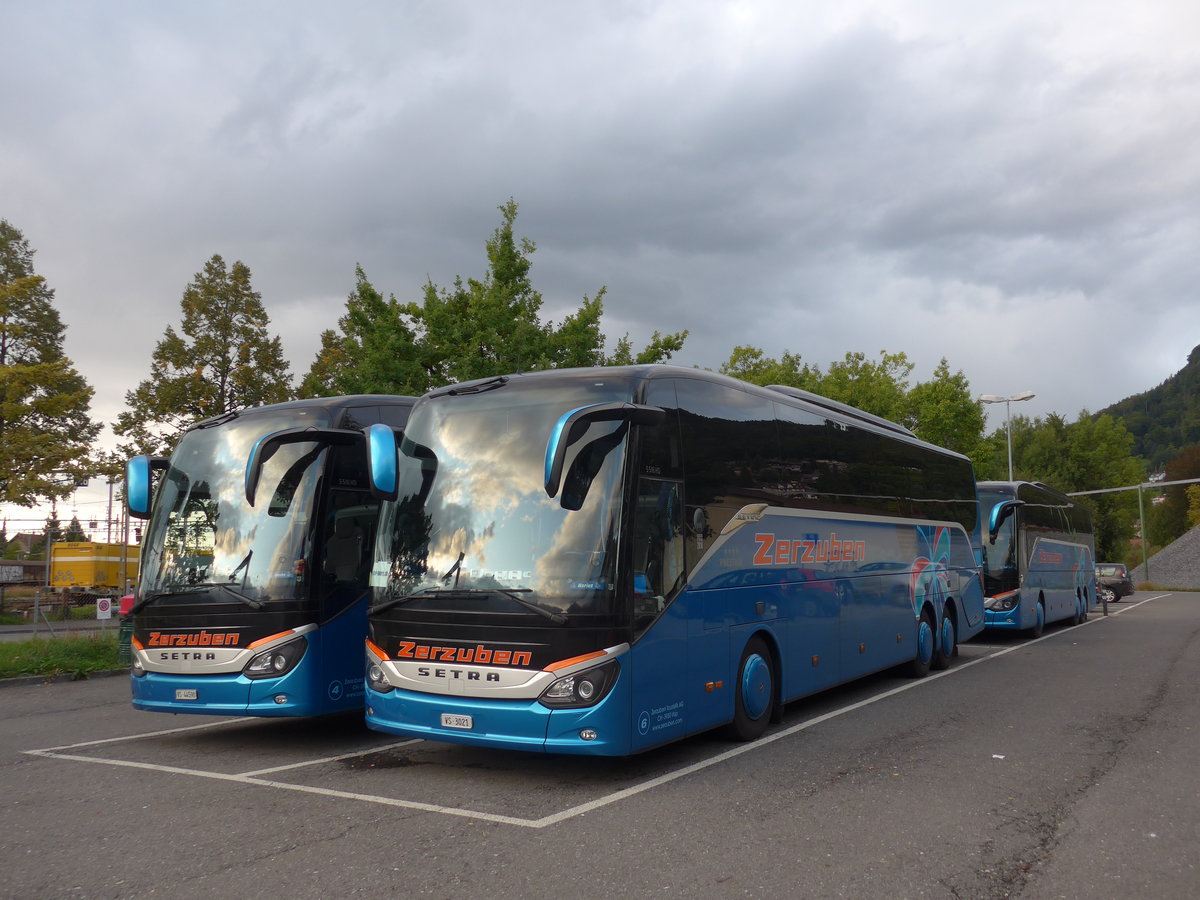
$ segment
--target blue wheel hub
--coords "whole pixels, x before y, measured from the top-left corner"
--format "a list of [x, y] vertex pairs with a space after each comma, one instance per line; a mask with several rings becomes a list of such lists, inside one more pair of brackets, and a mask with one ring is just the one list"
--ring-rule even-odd
[[948, 615], [943, 618], [940, 634], [941, 640], [941, 649], [944, 656], [949, 657], [953, 654], [955, 633], [954, 626]]
[[748, 657], [744, 666], [740, 686], [743, 709], [748, 717], [753, 720], [760, 718], [766, 711], [770, 705], [772, 693], [771, 673], [769, 663], [759, 654], [755, 653]]
[[919, 628], [918, 637], [918, 652], [921, 663], [926, 664], [932, 660], [935, 643], [934, 645], [935, 638], [933, 629], [925, 618], [922, 618]]

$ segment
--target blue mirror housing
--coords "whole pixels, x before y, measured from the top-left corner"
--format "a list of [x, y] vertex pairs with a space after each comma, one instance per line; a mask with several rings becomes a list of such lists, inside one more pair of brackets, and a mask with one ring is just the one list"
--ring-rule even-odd
[[129, 459], [126, 464], [125, 497], [126, 508], [130, 516], [141, 519], [149, 519], [152, 503], [152, 474], [155, 469], [166, 469], [169, 461], [165, 458], [142, 455]]
[[372, 494], [383, 500], [396, 500], [398, 493], [398, 463], [396, 434], [390, 426], [382, 424], [373, 424], [366, 429], [368, 478]]

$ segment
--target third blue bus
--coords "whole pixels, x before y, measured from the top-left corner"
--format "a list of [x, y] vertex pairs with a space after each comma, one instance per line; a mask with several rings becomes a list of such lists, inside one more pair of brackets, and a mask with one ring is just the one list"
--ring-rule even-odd
[[985, 524], [982, 559], [986, 598], [986, 626], [991, 629], [1027, 632], [1031, 636], [1039, 636], [1047, 623], [1068, 619], [1077, 624], [1085, 620], [1097, 599], [1094, 562], [1094, 541], [1091, 515], [1087, 507], [1045, 484], [1021, 481], [978, 484], [982, 520]]

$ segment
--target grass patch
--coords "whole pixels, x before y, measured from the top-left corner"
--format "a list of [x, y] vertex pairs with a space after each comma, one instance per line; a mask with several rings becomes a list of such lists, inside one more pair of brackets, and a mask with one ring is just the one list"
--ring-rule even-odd
[[86, 678], [89, 673], [125, 668], [118, 660], [118, 637], [115, 631], [109, 634], [74, 637], [40, 638], [24, 641], [0, 643], [0, 678], [35, 676], [68, 675], [76, 679]]

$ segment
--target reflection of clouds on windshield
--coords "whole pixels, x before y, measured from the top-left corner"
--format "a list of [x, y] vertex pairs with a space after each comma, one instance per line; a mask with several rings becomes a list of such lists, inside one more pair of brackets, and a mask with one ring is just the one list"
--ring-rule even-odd
[[[318, 453], [303, 470], [290, 471], [294, 464], [317, 446], [311, 442], [283, 446], [263, 467], [253, 508], [245, 499], [245, 471], [250, 452], [261, 436], [301, 424], [324, 424], [316, 414], [327, 417], [325, 410], [305, 411], [305, 417], [294, 411], [243, 416], [221, 425], [187, 433], [172, 459], [175, 475], [166, 482], [186, 489], [157, 516], [150, 545], [160, 541], [164, 549], [162, 571], [151, 575], [161, 581], [233, 581], [258, 594], [272, 597], [293, 596], [297, 561], [302, 558], [313, 506], [315, 481], [325, 456]], [[285, 481], [293, 482], [280, 495], [291, 501], [279, 505], [277, 516], [268, 514], [278, 487]], [[173, 492], [164, 494], [163, 501], [171, 501]]]
[[[540, 452], [530, 452], [531, 441], [544, 449], [545, 427], [539, 423], [541, 410], [533, 409], [528, 416], [517, 416], [518, 411], [510, 410], [503, 416], [481, 414], [447, 417], [452, 426], [438, 433], [444, 441], [439, 449], [438, 484], [442, 492], [431, 499], [431, 511], [438, 528], [431, 546], [429, 569], [444, 572], [457, 560], [459, 552], [465, 552], [471, 568], [512, 567], [511, 559], [529, 559], [533, 549], [530, 545], [521, 550], [511, 520], [532, 517], [526, 506], [547, 500], [541, 481]], [[489, 557], [489, 550], [502, 550], [501, 558]], [[497, 535], [498, 523], [505, 533]]]
[[536, 571], [538, 582], [542, 584], [554, 584], [560, 591], [564, 587], [563, 580], [587, 581], [595, 577], [600, 567], [607, 536], [609, 522], [620, 515], [619, 498], [613, 489], [613, 482], [619, 469], [614, 460], [619, 454], [619, 447], [605, 462], [590, 489], [587, 500], [580, 511], [566, 513], [551, 542], [537, 560]]
[[[563, 510], [558, 498], [548, 497], [544, 489], [546, 443], [566, 401], [558, 397], [558, 403], [500, 408], [443, 408], [436, 411], [445, 419], [432, 425], [434, 432], [428, 439], [437, 457], [437, 477], [426, 507], [433, 524], [427, 563], [429, 576], [437, 579], [453, 569], [461, 553], [465, 553], [459, 577], [468, 577], [479, 586], [495, 581], [507, 587], [527, 586], [562, 594], [569, 582], [593, 579], [605, 544], [614, 479], [619, 471], [620, 451], [615, 449], [606, 459], [582, 511]], [[410, 421], [409, 437], [418, 442], [425, 441], [423, 423]], [[597, 433], [611, 432], [615, 426], [610, 422], [596, 427]]]

